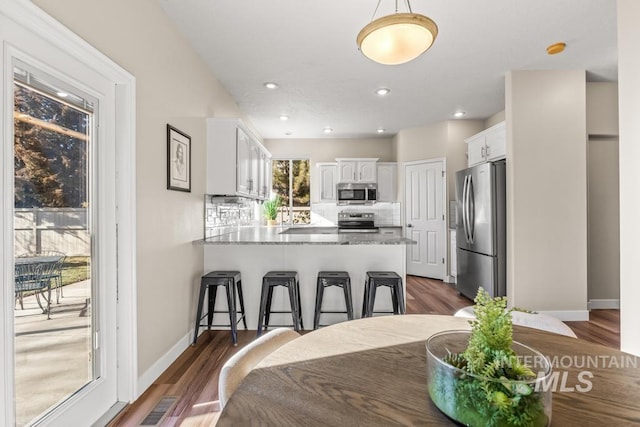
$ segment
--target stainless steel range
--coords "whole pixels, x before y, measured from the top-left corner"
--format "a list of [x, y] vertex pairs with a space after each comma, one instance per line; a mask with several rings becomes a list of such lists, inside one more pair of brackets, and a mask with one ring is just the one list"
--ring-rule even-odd
[[364, 212], [342, 211], [338, 213], [338, 233], [352, 232], [371, 233], [375, 233], [379, 231], [374, 222], [374, 214], [371, 212]]

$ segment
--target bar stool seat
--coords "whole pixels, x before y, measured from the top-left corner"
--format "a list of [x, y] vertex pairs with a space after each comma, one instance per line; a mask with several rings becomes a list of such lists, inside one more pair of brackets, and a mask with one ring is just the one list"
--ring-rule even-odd
[[[374, 313], [382, 313], [405, 314], [406, 310], [405, 308], [403, 287], [402, 278], [397, 273], [388, 271], [370, 271], [366, 273], [365, 288], [365, 292], [363, 302], [362, 317], [372, 317]], [[391, 291], [393, 310], [392, 312], [373, 312], [375, 300], [376, 289], [381, 286], [389, 287]]]
[[[347, 313], [347, 320], [353, 320], [353, 313], [351, 289], [350, 277], [348, 273], [343, 271], [320, 271], [317, 276], [317, 283], [314, 318], [314, 330], [323, 325], [319, 324], [321, 313]], [[323, 311], [322, 306], [325, 287], [336, 286], [343, 289], [346, 307], [346, 311]]]
[[[300, 291], [297, 271], [270, 271], [263, 276], [257, 336], [261, 335], [263, 328], [270, 326], [277, 326], [281, 327], [288, 326], [292, 326], [296, 331], [300, 331], [303, 327], [300, 297]], [[278, 286], [285, 286], [288, 290], [291, 311], [275, 311], [271, 309], [273, 296], [273, 289]], [[292, 325], [270, 325], [269, 322], [271, 313], [291, 313], [293, 322]]]
[[[233, 344], [237, 346], [237, 324], [242, 320], [245, 330], [247, 329], [243, 296], [241, 282], [241, 275], [239, 271], [213, 271], [203, 276], [202, 275], [199, 295], [197, 312], [193, 345], [197, 343], [199, 328], [205, 326], [210, 330], [212, 326], [229, 326], [231, 330]], [[227, 299], [227, 311], [221, 310], [215, 311], [215, 304], [218, 287], [224, 287]], [[229, 324], [212, 324], [215, 313], [229, 313]], [[205, 293], [208, 289], [208, 295], [207, 324], [200, 324], [204, 317], [202, 313], [203, 309]], [[236, 303], [238, 298], [241, 310], [237, 310]]]

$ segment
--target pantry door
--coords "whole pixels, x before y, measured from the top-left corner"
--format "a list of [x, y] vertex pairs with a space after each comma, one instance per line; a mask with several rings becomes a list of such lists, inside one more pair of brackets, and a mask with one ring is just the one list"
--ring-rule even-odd
[[444, 160], [426, 160], [415, 162], [409, 162], [405, 164], [405, 221], [406, 237], [417, 242], [417, 244], [407, 246], [407, 274], [443, 280], [445, 272], [446, 246], [444, 201], [445, 187], [445, 169]]

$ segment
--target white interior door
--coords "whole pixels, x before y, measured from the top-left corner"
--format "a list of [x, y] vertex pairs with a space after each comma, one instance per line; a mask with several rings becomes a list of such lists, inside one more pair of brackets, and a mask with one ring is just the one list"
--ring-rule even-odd
[[436, 161], [412, 162], [405, 165], [405, 215], [406, 237], [416, 241], [416, 245], [407, 245], [407, 274], [439, 279], [443, 280], [445, 272], [446, 242], [443, 195], [444, 191], [444, 163], [441, 159]]

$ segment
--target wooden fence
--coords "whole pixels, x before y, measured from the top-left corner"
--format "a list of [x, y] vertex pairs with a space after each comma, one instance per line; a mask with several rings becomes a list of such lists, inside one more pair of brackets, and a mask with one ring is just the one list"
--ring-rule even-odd
[[90, 238], [88, 230], [87, 209], [83, 208], [19, 208], [14, 210], [14, 222], [15, 254], [19, 255], [30, 252], [36, 252], [52, 250], [63, 252], [68, 256], [90, 256]]

